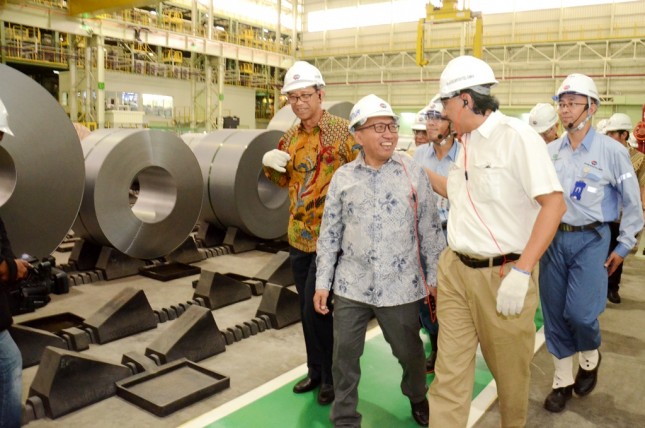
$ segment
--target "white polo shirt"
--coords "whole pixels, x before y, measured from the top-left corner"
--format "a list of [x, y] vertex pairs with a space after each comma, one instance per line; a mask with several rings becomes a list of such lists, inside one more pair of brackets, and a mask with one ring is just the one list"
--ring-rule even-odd
[[509, 253], [521, 253], [527, 243], [540, 207], [534, 197], [562, 190], [544, 141], [528, 124], [497, 111], [491, 114], [480, 127], [462, 137], [462, 148], [448, 175], [448, 195], [451, 206], [448, 224], [448, 244], [452, 250], [476, 257], [493, 257]]

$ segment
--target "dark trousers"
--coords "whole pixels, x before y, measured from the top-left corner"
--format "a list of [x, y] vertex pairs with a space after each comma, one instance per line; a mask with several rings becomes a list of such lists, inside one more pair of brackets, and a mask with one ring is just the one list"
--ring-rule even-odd
[[330, 417], [335, 427], [361, 427], [362, 415], [357, 411], [358, 401], [358, 387], [361, 373], [360, 360], [364, 350], [367, 326], [372, 316], [376, 317], [385, 338], [403, 370], [402, 379], [400, 385], [402, 393], [413, 403], [422, 402], [426, 397], [425, 357], [422, 342], [419, 335], [419, 301], [390, 307], [378, 307], [336, 296], [334, 342], [334, 376], [336, 381], [334, 386], [335, 398], [331, 410]]
[[[313, 297], [315, 292], [316, 270], [316, 253], [309, 253], [290, 247], [290, 259], [294, 280], [299, 297], [302, 323], [307, 355], [308, 376], [314, 380], [319, 380], [325, 384], [333, 384], [332, 375], [333, 327], [333, 319], [332, 314], [322, 315], [315, 312], [313, 304]], [[332, 295], [331, 292], [326, 306], [333, 310], [331, 303]]]
[[[618, 267], [613, 274], [608, 277], [608, 291], [618, 291], [620, 284], [623, 268], [622, 262]], [[618, 244], [617, 238], [619, 237], [620, 229], [620, 223], [614, 222], [609, 222], [610, 232], [611, 232], [610, 243], [609, 249], [608, 256], [612, 253]]]

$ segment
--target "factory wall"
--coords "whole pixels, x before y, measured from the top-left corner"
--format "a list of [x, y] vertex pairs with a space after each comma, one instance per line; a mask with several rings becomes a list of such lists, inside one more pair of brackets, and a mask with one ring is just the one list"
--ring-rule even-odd
[[[175, 119], [180, 121], [182, 117], [189, 117], [190, 107], [193, 103], [191, 99], [191, 83], [187, 80], [168, 79], [160, 77], [105, 71], [105, 88], [106, 94], [113, 92], [128, 92], [140, 94], [137, 99], [142, 100], [142, 94], [164, 95], [173, 97], [174, 109]], [[236, 116], [240, 118], [240, 129], [255, 129], [255, 89], [237, 86], [224, 85], [223, 116]], [[205, 101], [206, 95], [204, 82], [198, 82], [196, 86], [196, 107], [195, 114], [197, 122], [203, 122], [205, 114]], [[60, 93], [69, 92], [71, 86], [69, 72], [60, 72]], [[171, 120], [159, 117], [147, 116], [143, 120], [152, 126], [165, 124], [171, 126]], [[77, 72], [77, 91], [82, 93], [85, 89], [85, 77], [82, 69]], [[214, 92], [211, 97], [216, 108], [218, 100], [218, 94]], [[82, 112], [82, 101], [79, 96], [79, 112]], [[143, 111], [142, 105], [138, 105], [138, 110]], [[69, 106], [64, 107], [69, 113]], [[106, 103], [110, 98], [106, 96]], [[214, 113], [216, 118], [216, 109]]]

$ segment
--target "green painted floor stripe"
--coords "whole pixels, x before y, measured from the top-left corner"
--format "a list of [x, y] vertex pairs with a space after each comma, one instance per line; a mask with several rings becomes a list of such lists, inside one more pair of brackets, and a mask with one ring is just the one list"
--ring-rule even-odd
[[[358, 409], [363, 416], [362, 426], [366, 428], [387, 426], [391, 427], [412, 428], [418, 426], [411, 417], [409, 401], [400, 391], [401, 369], [381, 333], [367, 341], [364, 354], [361, 359], [362, 375], [359, 390], [360, 403]], [[296, 394], [292, 392], [293, 382], [289, 382], [272, 392], [225, 416], [220, 419], [202, 426], [212, 428], [235, 428], [261, 426], [265, 428], [315, 428], [330, 427], [329, 416], [329, 406], [319, 406], [316, 401], [316, 391], [304, 394]], [[489, 386], [493, 378], [482, 357], [478, 354], [476, 362], [475, 384], [473, 398], [477, 397], [483, 390]], [[535, 320], [537, 330], [542, 327], [543, 321], [541, 312], [538, 307]], [[434, 380], [434, 375], [427, 375], [428, 385]], [[426, 354], [431, 348], [429, 342], [425, 339]]]

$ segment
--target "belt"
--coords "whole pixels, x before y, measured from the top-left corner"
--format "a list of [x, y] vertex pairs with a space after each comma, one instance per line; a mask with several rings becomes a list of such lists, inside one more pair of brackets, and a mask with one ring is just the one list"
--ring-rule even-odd
[[456, 252], [456, 254], [462, 262], [462, 263], [471, 268], [481, 268], [499, 266], [506, 262], [515, 261], [519, 259], [521, 255], [520, 254], [512, 253], [491, 258], [473, 258], [463, 254]]
[[443, 222], [441, 224], [442, 229], [445, 229], [443, 230], [447, 229], [447, 221]]
[[566, 232], [573, 232], [589, 230], [593, 230], [604, 223], [597, 221], [594, 222], [586, 225], [579, 226], [575, 226], [564, 223], [560, 223], [558, 227], [558, 230]]

